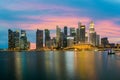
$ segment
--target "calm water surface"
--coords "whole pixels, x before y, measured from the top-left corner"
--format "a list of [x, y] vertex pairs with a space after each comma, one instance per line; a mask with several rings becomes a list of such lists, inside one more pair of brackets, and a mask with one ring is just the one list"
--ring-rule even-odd
[[120, 54], [118, 53], [114, 55], [107, 55], [107, 53], [105, 52], [83, 52], [65, 51], [47, 51], [45, 52], [1, 52], [0, 55], [0, 80], [120, 80]]

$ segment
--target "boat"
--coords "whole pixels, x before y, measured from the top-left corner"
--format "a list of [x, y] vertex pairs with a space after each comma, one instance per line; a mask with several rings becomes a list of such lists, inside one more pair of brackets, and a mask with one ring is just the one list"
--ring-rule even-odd
[[108, 51], [108, 55], [115, 54], [115, 53], [112, 49]]

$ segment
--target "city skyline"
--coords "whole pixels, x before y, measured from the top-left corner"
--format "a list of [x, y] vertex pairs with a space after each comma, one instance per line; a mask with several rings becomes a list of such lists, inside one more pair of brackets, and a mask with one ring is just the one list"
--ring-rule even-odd
[[[102, 47], [111, 46], [115, 46], [115, 43], [111, 43], [111, 42], [109, 43], [108, 37], [106, 37], [100, 38], [100, 34], [98, 34], [98, 31], [97, 33], [94, 26], [94, 22], [92, 20], [89, 25], [89, 30], [87, 30], [85, 25], [84, 25], [80, 22], [78, 22], [78, 28], [71, 27], [68, 29], [67, 25], [66, 27], [65, 25], [63, 29], [61, 29], [57, 24], [56, 29], [56, 36], [54, 37], [55, 36], [50, 36], [50, 30], [48, 29], [41, 30], [39, 29], [36, 30], [36, 39], [35, 39], [36, 41], [35, 46], [37, 47], [31, 48], [32, 47], [33, 47], [30, 43], [27, 38], [27, 35], [25, 30], [21, 30], [21, 36], [19, 32], [19, 30], [14, 31], [10, 29], [8, 29], [8, 50], [28, 50], [33, 49], [40, 50], [45, 48], [48, 49], [54, 49], [52, 48], [60, 49], [75, 46], [73, 45], [85, 44], [89, 44], [95, 47]], [[118, 45], [117, 43], [116, 45]]]
[[41, 1], [43, 0], [28, 0], [24, 1], [18, 0], [13, 0], [12, 2], [9, 0], [4, 1], [2, 0], [0, 4], [1, 6], [0, 11], [1, 9], [0, 18], [0, 37], [1, 35], [0, 42], [0, 48], [5, 48], [9, 47], [7, 45], [8, 38], [7, 37], [7, 30], [10, 29], [22, 29], [27, 31], [28, 35], [28, 41], [29, 39], [32, 44], [34, 47], [35, 45], [35, 33], [37, 29], [43, 29], [41, 30], [47, 29], [51, 30], [51, 36], [55, 36], [56, 25], [59, 25], [62, 30], [64, 26], [68, 26], [68, 28], [73, 27], [77, 28], [78, 22], [82, 22], [86, 27], [87, 29], [89, 26], [89, 24], [91, 20], [95, 22], [95, 27], [96, 31], [102, 37], [108, 37], [110, 41], [111, 42], [120, 43], [120, 37], [119, 39], [120, 31], [120, 23], [119, 25], [120, 18], [119, 20], [120, 14], [119, 8], [120, 9], [119, 5], [120, 3], [118, 0], [117, 1], [105, 0], [96, 0], [98, 1], [90, 0], [70, 0], [72, 1], [67, 0], [63, 3], [62, 1], [54, 0], [51, 1], [47, 0]]

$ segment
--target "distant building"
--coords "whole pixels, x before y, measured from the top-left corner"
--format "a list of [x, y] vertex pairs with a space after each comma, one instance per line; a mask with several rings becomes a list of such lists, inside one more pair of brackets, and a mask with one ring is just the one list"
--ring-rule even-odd
[[14, 38], [15, 46], [15, 50], [20, 50], [20, 41], [19, 37], [20, 39], [20, 34], [18, 30], [17, 29], [14, 33]]
[[28, 48], [28, 44], [27, 40], [26, 31], [25, 30], [21, 30], [21, 31], [20, 44], [20, 49], [23, 50], [27, 50]]
[[63, 36], [63, 47], [67, 47], [67, 36]]
[[97, 43], [98, 39], [96, 42], [97, 34], [96, 36], [97, 32], [96, 34], [94, 27], [94, 22], [92, 21], [90, 22], [89, 31], [89, 43], [93, 45], [94, 46], [98, 45], [98, 41]]
[[99, 47], [100, 45], [100, 35], [97, 34], [96, 37], [96, 46]]
[[76, 33], [75, 28], [70, 28], [70, 35], [71, 37], [75, 37], [76, 35]]
[[80, 25], [80, 43], [85, 43], [85, 25]]
[[56, 47], [56, 38], [54, 36], [51, 40], [51, 43], [52, 47]]
[[67, 47], [67, 42], [68, 30], [67, 26], [65, 26], [64, 29], [63, 42], [63, 47]]
[[56, 45], [57, 43], [56, 47], [60, 47], [61, 43], [60, 45], [60, 40], [61, 30], [58, 25], [57, 27], [56, 25]]
[[74, 45], [74, 37], [67, 37], [67, 47], [70, 47]]
[[80, 39], [80, 31], [78, 27], [76, 30], [76, 43], [79, 43]]
[[68, 30], [67, 26], [65, 26], [64, 29], [64, 35], [67, 36]]
[[63, 48], [63, 47], [64, 43], [63, 45], [65, 35], [64, 34], [63, 32], [60, 32], [60, 43], [59, 47], [62, 48]]
[[10, 28], [8, 31], [8, 49], [10, 50], [14, 50], [15, 46], [14, 37], [14, 33]]
[[27, 50], [31, 49], [30, 48], [30, 43], [31, 42], [27, 41]]
[[85, 43], [88, 43], [88, 33], [86, 31], [85, 36]]
[[38, 50], [42, 48], [43, 48], [43, 30], [41, 30], [37, 29], [36, 36], [36, 49], [38, 49]]
[[46, 47], [50, 48], [51, 46], [51, 41], [50, 43], [51, 40], [50, 35], [50, 31], [47, 29], [45, 29], [45, 47]]
[[109, 43], [110, 47], [111, 48], [115, 48], [115, 43]]
[[108, 47], [106, 46], [109, 45], [109, 42], [107, 37], [103, 37], [105, 38], [101, 38], [101, 44], [104, 48]]
[[75, 45], [77, 41], [76, 32], [75, 28], [70, 28], [70, 36], [73, 37], [74, 37], [74, 43]]

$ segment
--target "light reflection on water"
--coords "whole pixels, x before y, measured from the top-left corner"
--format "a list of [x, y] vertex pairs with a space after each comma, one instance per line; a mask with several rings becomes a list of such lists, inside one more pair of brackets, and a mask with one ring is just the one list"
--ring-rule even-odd
[[120, 57], [118, 52], [116, 55], [107, 55], [107, 53], [105, 52], [101, 52], [83, 51], [79, 52], [69, 51], [48, 51], [44, 52], [40, 51], [42, 52], [6, 52], [0, 53], [0, 76], [1, 74], [0, 80], [119, 80], [120, 78], [119, 73], [120, 75]]

